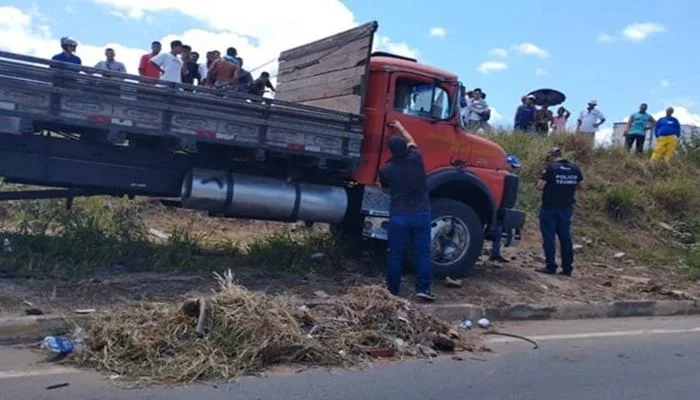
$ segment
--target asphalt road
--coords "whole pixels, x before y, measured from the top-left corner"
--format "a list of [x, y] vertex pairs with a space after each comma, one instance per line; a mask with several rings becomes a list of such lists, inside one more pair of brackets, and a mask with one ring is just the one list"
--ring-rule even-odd
[[[115, 388], [97, 374], [60, 368], [37, 362], [37, 355], [24, 350], [0, 348], [0, 399], [105, 400], [191, 400], [196, 399], [229, 400], [282, 399], [287, 400], [320, 399], [350, 400], [399, 398], [403, 400], [455, 399], [504, 400], [510, 399], [525, 400], [605, 400], [700, 399], [700, 318], [645, 319], [574, 321], [525, 323], [505, 326], [503, 330], [527, 335], [540, 343], [540, 349], [535, 350], [525, 342], [498, 337], [490, 337], [493, 354], [465, 355], [463, 362], [446, 357], [433, 362], [417, 361], [383, 364], [364, 371], [312, 371], [300, 373], [275, 373], [263, 378], [246, 378], [235, 384], [223, 385], [200, 385], [172, 388], [158, 387], [141, 390], [123, 390]], [[46, 386], [68, 382], [66, 387], [48, 390]]]

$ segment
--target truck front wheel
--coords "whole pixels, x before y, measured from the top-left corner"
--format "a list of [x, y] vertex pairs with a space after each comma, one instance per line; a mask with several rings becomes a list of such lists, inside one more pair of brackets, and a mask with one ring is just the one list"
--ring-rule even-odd
[[431, 226], [431, 258], [433, 275], [437, 278], [443, 278], [448, 276], [452, 278], [460, 278], [468, 274], [472, 269], [481, 253], [484, 239], [484, 230], [481, 220], [473, 208], [462, 202], [453, 199], [437, 197], [432, 199], [431, 204], [432, 221]]

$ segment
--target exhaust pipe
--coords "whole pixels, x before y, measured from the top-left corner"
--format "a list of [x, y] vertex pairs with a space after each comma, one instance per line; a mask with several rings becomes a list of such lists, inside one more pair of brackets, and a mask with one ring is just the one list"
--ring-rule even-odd
[[289, 183], [278, 179], [240, 174], [228, 171], [218, 171], [194, 169], [187, 172], [183, 181], [181, 192], [181, 201], [184, 208], [209, 211], [229, 217], [292, 222], [300, 220], [312, 222], [341, 223], [348, 207], [348, 198], [346, 190], [340, 187], [301, 183]]

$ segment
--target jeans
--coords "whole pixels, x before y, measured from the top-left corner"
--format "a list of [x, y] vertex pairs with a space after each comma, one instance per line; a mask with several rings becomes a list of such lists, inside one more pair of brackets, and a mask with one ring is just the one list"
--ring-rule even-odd
[[431, 216], [430, 211], [422, 211], [418, 212], [403, 213], [390, 216], [388, 231], [388, 246], [389, 244], [387, 283], [390, 293], [398, 295], [401, 281], [402, 263], [408, 241], [409, 241], [416, 259], [417, 276], [416, 289], [417, 293], [430, 293], [432, 276], [430, 255], [431, 243]]
[[628, 134], [625, 139], [625, 144], [628, 151], [631, 151], [633, 145], [635, 145], [636, 153], [640, 154], [643, 153], [643, 149], [645, 140], [646, 140], [646, 136], [642, 135], [636, 135]]
[[499, 226], [494, 226], [494, 231], [498, 234], [497, 238], [493, 240], [491, 247], [491, 257], [497, 257], [501, 255], [500, 251], [501, 247], [502, 233], [502, 228]]
[[556, 248], [555, 237], [559, 238], [562, 262], [562, 268], [565, 273], [569, 273], [572, 271], [574, 258], [573, 243], [571, 233], [571, 225], [573, 213], [573, 207], [563, 209], [550, 209], [542, 208], [539, 213], [540, 229], [541, 231], [546, 262], [546, 268], [553, 272], [557, 270], [556, 257]]

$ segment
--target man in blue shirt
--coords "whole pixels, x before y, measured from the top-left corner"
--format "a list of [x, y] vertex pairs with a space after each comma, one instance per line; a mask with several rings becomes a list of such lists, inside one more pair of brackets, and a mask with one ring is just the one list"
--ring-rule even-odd
[[655, 129], [656, 144], [653, 151], [651, 158], [652, 161], [656, 161], [662, 158], [666, 161], [670, 160], [677, 146], [681, 131], [681, 126], [678, 120], [673, 115], [674, 110], [671, 106], [666, 109], [666, 116], [657, 121]]
[[646, 103], [642, 103], [639, 108], [639, 111], [631, 115], [628, 120], [624, 133], [626, 147], [629, 152], [634, 144], [636, 147], [636, 153], [641, 154], [643, 151], [644, 143], [646, 139], [646, 133], [647, 129], [653, 129], [653, 127], [656, 122], [652, 116], [646, 112], [648, 107]]
[[535, 98], [534, 95], [529, 95], [524, 99], [524, 103], [517, 108], [514, 120], [514, 130], [522, 132], [531, 132], [534, 126], [534, 122], [536, 109], [534, 105]]
[[60, 44], [63, 52], [53, 56], [51, 60], [80, 65], [83, 63], [80, 58], [74, 54], [77, 48], [77, 42], [69, 37], [64, 37], [60, 39]]

